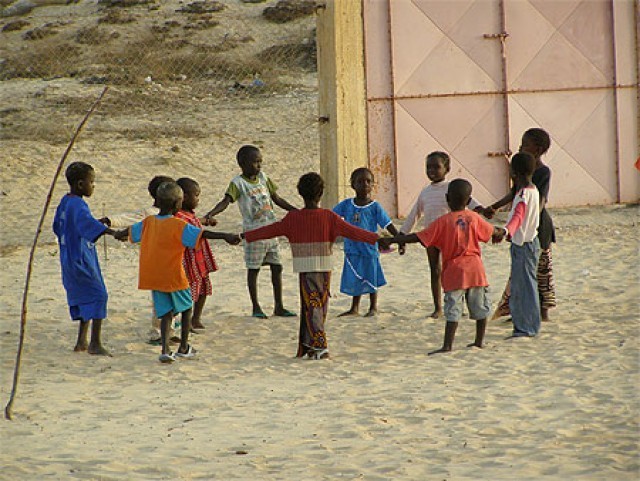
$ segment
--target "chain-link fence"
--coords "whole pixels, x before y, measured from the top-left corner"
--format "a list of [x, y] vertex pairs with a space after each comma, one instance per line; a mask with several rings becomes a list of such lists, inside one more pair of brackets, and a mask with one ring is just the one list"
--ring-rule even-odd
[[[110, 86], [105, 98], [81, 134], [68, 161], [81, 160], [93, 164], [97, 174], [97, 189], [89, 202], [96, 216], [145, 207], [151, 202], [145, 188], [152, 175], [190, 176], [202, 184], [201, 211], [208, 210], [222, 197], [230, 179], [239, 172], [234, 156], [239, 146], [250, 142], [263, 150], [263, 169], [279, 185], [281, 197], [299, 205], [295, 187], [298, 176], [307, 171], [319, 169], [317, 123], [317, 88], [314, 2], [305, 0], [264, 1], [256, 0], [193, 1], [165, 0], [84, 0], [67, 4], [66, 0], [20, 0], [0, 6], [0, 100], [2, 187], [2, 247], [29, 243], [31, 231], [12, 226], [35, 225], [55, 168], [76, 126], [105, 86]], [[61, 177], [54, 195], [54, 205], [68, 187]], [[234, 227], [241, 222], [236, 211], [224, 216]], [[24, 210], [11, 207], [28, 205], [28, 219], [24, 219]], [[43, 240], [53, 240], [48, 231]]]

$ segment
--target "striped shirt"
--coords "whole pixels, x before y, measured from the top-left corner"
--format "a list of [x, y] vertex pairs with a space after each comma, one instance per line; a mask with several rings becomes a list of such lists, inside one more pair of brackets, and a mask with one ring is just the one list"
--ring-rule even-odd
[[330, 210], [318, 208], [319, 209], [303, 209], [291, 211], [280, 221], [245, 233], [245, 240], [249, 242], [280, 236], [288, 237], [292, 251], [294, 272], [323, 272], [332, 270], [332, 246], [338, 236], [373, 244], [379, 239], [377, 234], [354, 226], [346, 222], [336, 214]]

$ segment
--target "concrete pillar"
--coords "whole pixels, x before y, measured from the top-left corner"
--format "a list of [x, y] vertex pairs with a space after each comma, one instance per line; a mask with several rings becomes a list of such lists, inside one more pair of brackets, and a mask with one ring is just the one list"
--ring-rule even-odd
[[321, 174], [325, 181], [324, 207], [331, 208], [340, 200], [353, 195], [349, 182], [350, 173], [356, 168], [367, 165], [366, 97], [365, 82], [362, 4], [360, 0], [326, 0], [317, 11], [318, 78], [319, 86], [319, 121]]

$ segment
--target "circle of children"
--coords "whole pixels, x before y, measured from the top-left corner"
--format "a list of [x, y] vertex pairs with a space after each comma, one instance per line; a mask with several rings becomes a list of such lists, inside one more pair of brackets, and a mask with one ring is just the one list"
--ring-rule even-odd
[[[491, 307], [487, 291], [488, 285], [481, 256], [480, 242], [511, 240], [511, 276], [493, 318], [511, 314], [514, 338], [536, 336], [555, 301], [550, 248], [555, 239], [553, 225], [545, 206], [548, 196], [551, 171], [541, 160], [551, 143], [546, 131], [536, 128], [524, 132], [519, 152], [510, 159], [510, 173], [513, 185], [503, 198], [485, 208], [472, 199], [472, 185], [464, 179], [444, 180], [451, 167], [448, 154], [434, 151], [426, 157], [426, 174], [430, 182], [422, 191], [399, 232], [380, 204], [371, 198], [375, 178], [368, 168], [358, 168], [350, 175], [355, 197], [342, 201], [331, 210], [320, 207], [324, 184], [320, 175], [313, 172], [301, 176], [296, 187], [305, 204], [299, 210], [278, 195], [276, 184], [261, 170], [262, 156], [259, 149], [247, 144], [238, 150], [237, 161], [242, 173], [231, 180], [222, 200], [200, 220], [194, 212], [199, 203], [200, 187], [194, 179], [157, 176], [148, 184], [154, 205], [142, 211], [95, 219], [83, 198], [92, 196], [96, 172], [86, 162], [71, 163], [65, 172], [71, 191], [63, 197], [57, 209], [53, 229], [58, 239], [63, 283], [72, 320], [80, 321], [75, 350], [109, 356], [101, 341], [101, 325], [107, 314], [107, 294], [94, 243], [105, 233], [119, 240], [140, 243], [139, 266], [139, 288], [152, 291], [151, 342], [161, 346], [160, 362], [170, 363], [179, 358], [193, 358], [197, 353], [189, 343], [189, 334], [204, 329], [201, 317], [206, 298], [213, 293], [209, 274], [218, 268], [207, 239], [220, 239], [234, 245], [243, 243], [253, 318], [266, 318], [257, 297], [257, 278], [262, 265], [270, 266], [276, 316], [296, 316], [284, 307], [282, 297], [282, 269], [276, 237], [285, 236], [291, 246], [293, 270], [299, 274], [300, 302], [300, 330], [296, 358], [325, 359], [329, 357], [325, 327], [330, 291], [332, 247], [337, 237], [344, 237], [344, 261], [340, 292], [353, 297], [351, 308], [340, 316], [358, 315], [362, 294], [371, 297], [367, 317], [377, 313], [378, 289], [386, 283], [379, 259], [380, 252], [390, 251], [390, 244], [398, 244], [398, 252], [404, 255], [406, 243], [421, 243], [426, 249], [431, 275], [431, 287], [435, 309], [430, 317], [446, 319], [443, 347], [429, 354], [451, 351], [465, 299], [470, 318], [476, 321], [475, 341], [468, 346], [481, 348]], [[215, 232], [202, 227], [216, 225], [215, 217], [236, 201], [243, 218], [242, 234]], [[506, 226], [495, 227], [480, 216], [491, 219], [497, 209], [512, 203]], [[289, 212], [280, 220], [275, 219], [274, 204]], [[424, 218], [424, 229], [410, 233], [419, 217]], [[180, 337], [172, 334], [180, 313]], [[393, 237], [379, 237], [378, 229], [386, 229]], [[180, 343], [175, 353], [170, 350], [170, 342]]]

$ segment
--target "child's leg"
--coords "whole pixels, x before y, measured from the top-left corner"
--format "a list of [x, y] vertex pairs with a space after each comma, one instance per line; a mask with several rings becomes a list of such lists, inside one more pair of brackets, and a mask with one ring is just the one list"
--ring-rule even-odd
[[170, 353], [169, 346], [169, 340], [171, 324], [173, 316], [173, 312], [171, 311], [163, 315], [160, 319], [161, 343], [162, 354], [166, 354]]
[[353, 315], [357, 315], [359, 312], [359, 308], [361, 297], [361, 296], [357, 295], [359, 296], [354, 296], [352, 297], [352, 301], [351, 308], [347, 311], [339, 315], [338, 317], [348, 316]]
[[486, 319], [482, 319], [476, 320], [476, 330], [475, 341], [466, 347], [474, 347], [483, 348], [483, 341], [487, 323]]
[[202, 313], [206, 300], [207, 296], [205, 294], [201, 294], [198, 298], [194, 305], [193, 312], [191, 323], [191, 327], [194, 329], [204, 329], [205, 327], [201, 321], [201, 317]]
[[192, 316], [193, 309], [188, 309], [182, 312], [181, 321], [181, 339], [180, 346], [178, 352], [181, 353], [187, 353], [189, 346], [188, 341], [191, 328], [191, 324]]
[[376, 315], [377, 313], [377, 304], [378, 296], [376, 292], [370, 294], [370, 307], [368, 313], [364, 316], [367, 317], [371, 317]]
[[446, 320], [444, 341], [442, 348], [428, 353], [430, 355], [452, 351], [455, 335], [462, 312], [462, 307], [465, 295], [465, 291], [464, 289], [446, 292], [444, 297], [445, 303], [444, 313]]
[[429, 246], [427, 248], [427, 252], [430, 269], [431, 289], [434, 305], [434, 312], [428, 317], [437, 318], [442, 317], [442, 304], [441, 269], [440, 252], [436, 247]]
[[102, 355], [111, 356], [108, 350], [103, 347], [101, 343], [101, 331], [102, 319], [95, 319], [92, 321], [91, 336], [91, 340], [88, 349], [88, 354], [98, 355]]
[[435, 351], [429, 352], [428, 355], [432, 355], [434, 354], [448, 352], [452, 351], [453, 343], [458, 325], [458, 322], [454, 321], [446, 321], [445, 334], [443, 345], [443, 347]]
[[467, 289], [466, 297], [469, 313], [471, 318], [476, 320], [476, 330], [475, 341], [466, 347], [475, 347], [482, 348], [487, 322], [487, 317], [491, 311], [491, 304], [488, 293], [488, 287], [474, 287]]
[[89, 322], [87, 321], [79, 321], [79, 328], [78, 333], [77, 342], [73, 350], [77, 352], [87, 351], [88, 347], [88, 342], [87, 337]]
[[535, 336], [540, 331], [540, 309], [538, 289], [536, 274], [538, 259], [538, 242], [537, 238], [532, 241], [519, 246], [512, 243], [510, 250], [512, 262], [511, 271], [511, 295], [509, 303], [514, 328], [512, 337], [527, 336]]
[[259, 272], [259, 269], [248, 269], [247, 274], [247, 283], [251, 301], [252, 305], [252, 316], [262, 318], [267, 318], [260, 306], [258, 300], [258, 295], [257, 280]]
[[284, 308], [283, 302], [282, 285], [282, 274], [283, 268], [281, 264], [274, 264], [270, 264], [271, 274], [271, 278], [274, 296], [274, 315], [285, 317], [295, 317], [296, 314]]

